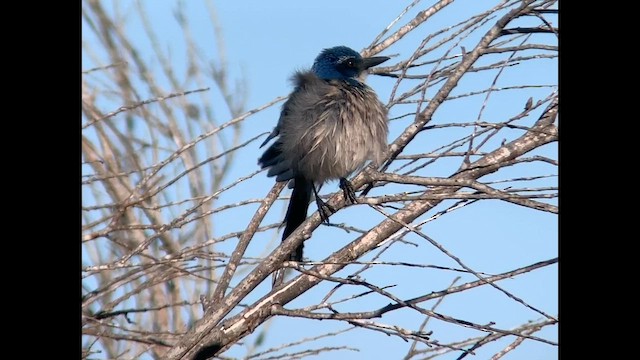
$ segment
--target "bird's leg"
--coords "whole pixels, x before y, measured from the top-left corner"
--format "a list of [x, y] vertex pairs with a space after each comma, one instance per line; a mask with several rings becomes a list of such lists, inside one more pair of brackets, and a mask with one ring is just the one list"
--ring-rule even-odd
[[335, 209], [322, 200], [319, 196], [317, 192], [317, 190], [315, 184], [313, 184], [312, 187], [314, 193], [316, 205], [317, 205], [319, 213], [323, 222], [327, 223], [325, 224], [330, 224], [328, 218], [331, 214], [335, 212]]
[[351, 204], [355, 204], [356, 202], [356, 197], [355, 192], [353, 186], [350, 181], [345, 178], [340, 178], [340, 182], [339, 185], [340, 187], [343, 191], [345, 199], [345, 203], [347, 201], [351, 202]]

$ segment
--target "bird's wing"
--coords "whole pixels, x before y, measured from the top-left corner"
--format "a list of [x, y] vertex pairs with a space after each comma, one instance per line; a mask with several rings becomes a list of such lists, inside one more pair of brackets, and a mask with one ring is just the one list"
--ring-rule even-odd
[[279, 135], [280, 130], [278, 124], [272, 131], [269, 135], [260, 146], [261, 149], [264, 145], [265, 145], [272, 139]]
[[310, 111], [318, 112], [321, 107], [315, 106], [319, 97], [315, 92], [309, 90], [314, 88], [311, 83], [319, 81], [316, 77], [308, 72], [297, 72], [292, 79], [295, 86], [287, 101], [283, 104], [278, 123], [262, 144], [261, 147], [265, 145], [274, 138], [280, 136], [276, 141], [267, 148], [258, 160], [258, 164], [263, 168], [269, 168], [267, 176], [271, 177], [275, 176], [277, 181], [284, 181], [291, 180], [296, 176], [295, 171], [292, 167], [292, 153], [297, 153], [298, 158], [306, 156], [306, 151], [293, 152], [291, 148], [296, 146], [301, 139], [291, 140], [290, 136], [285, 148], [283, 146], [281, 130], [285, 129], [287, 134], [296, 133], [300, 133], [303, 137], [306, 132], [306, 128], [311, 125], [299, 120], [303, 117], [312, 119], [318, 116], [307, 113]]
[[280, 130], [283, 120], [289, 113], [289, 108], [291, 103], [291, 99], [295, 97], [296, 93], [300, 93], [300, 88], [301, 87], [297, 86], [283, 105], [281, 111], [279, 119], [277, 124], [267, 138], [263, 142], [260, 146], [261, 148], [265, 145], [271, 140], [280, 134]]

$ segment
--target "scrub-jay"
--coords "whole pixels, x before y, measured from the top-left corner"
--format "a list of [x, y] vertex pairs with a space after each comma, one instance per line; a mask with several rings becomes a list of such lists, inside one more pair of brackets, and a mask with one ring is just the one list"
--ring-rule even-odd
[[[318, 197], [317, 188], [328, 180], [339, 179], [346, 200], [355, 203], [354, 190], [346, 177], [363, 167], [368, 160], [380, 166], [387, 144], [387, 110], [373, 90], [363, 82], [367, 69], [386, 61], [390, 57], [372, 57], [364, 58], [357, 52], [345, 46], [338, 46], [323, 50], [316, 58], [310, 70], [296, 72], [291, 79], [295, 87], [282, 108], [278, 124], [260, 147], [276, 137], [275, 142], [259, 157], [258, 164], [263, 168], [269, 168], [267, 175], [276, 177], [276, 181], [288, 181], [293, 190], [285, 219], [283, 241], [306, 219], [310, 198], [313, 193], [322, 219], [327, 221], [327, 214], [333, 210]], [[302, 243], [289, 258], [300, 262], [304, 256]]]

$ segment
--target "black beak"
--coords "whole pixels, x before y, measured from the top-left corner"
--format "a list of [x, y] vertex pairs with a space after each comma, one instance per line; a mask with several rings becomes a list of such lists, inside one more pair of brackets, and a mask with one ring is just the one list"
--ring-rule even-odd
[[362, 61], [361, 66], [361, 70], [365, 70], [369, 68], [380, 64], [390, 59], [390, 57], [383, 56], [379, 56], [377, 57], [373, 57], [363, 58]]

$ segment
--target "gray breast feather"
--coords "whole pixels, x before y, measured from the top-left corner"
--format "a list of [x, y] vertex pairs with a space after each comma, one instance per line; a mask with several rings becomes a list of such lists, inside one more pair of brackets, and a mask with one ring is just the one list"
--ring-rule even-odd
[[373, 90], [363, 83], [353, 86], [353, 84], [335, 80], [328, 81], [320, 79], [310, 72], [299, 72], [294, 75], [296, 89], [286, 103], [277, 127], [279, 132], [283, 162], [290, 166], [295, 174], [300, 174], [318, 183], [347, 176], [365, 165], [367, 161], [371, 160], [379, 164], [386, 148], [388, 130], [387, 125], [387, 110], [377, 97]]

